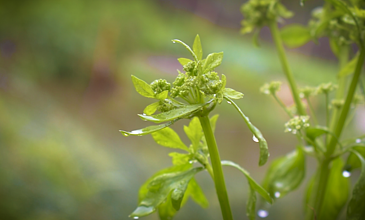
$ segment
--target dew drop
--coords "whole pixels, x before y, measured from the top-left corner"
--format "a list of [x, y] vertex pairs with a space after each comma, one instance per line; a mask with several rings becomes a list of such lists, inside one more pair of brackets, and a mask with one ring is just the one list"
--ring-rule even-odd
[[253, 141], [255, 142], [259, 142], [259, 141], [255, 135], [253, 135]]
[[280, 192], [275, 192], [274, 194], [275, 198], [279, 198], [281, 196]]
[[133, 219], [139, 219], [139, 217], [138, 216], [134, 216]]
[[259, 209], [257, 213], [260, 218], [266, 218], [269, 214], [270, 213], [266, 210], [260, 209], [260, 211]]
[[356, 139], [356, 143], [361, 143], [361, 139]]
[[146, 116], [146, 114], [144, 113], [141, 115]]
[[173, 41], [171, 42], [175, 43], [177, 42]]
[[122, 134], [127, 137], [130, 135], [131, 134], [129, 134], [125, 132], [122, 133]]
[[343, 177], [347, 178], [351, 176], [351, 173], [349, 171], [345, 170], [342, 172]]
[[228, 104], [233, 104], [229, 101], [227, 101]]

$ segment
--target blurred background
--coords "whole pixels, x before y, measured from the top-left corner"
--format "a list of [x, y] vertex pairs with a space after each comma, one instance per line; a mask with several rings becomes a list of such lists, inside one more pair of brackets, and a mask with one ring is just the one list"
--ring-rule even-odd
[[[227, 75], [227, 86], [242, 92], [246, 95], [237, 103], [263, 133], [269, 144], [271, 156], [269, 162], [281, 155], [291, 151], [295, 146], [295, 137], [285, 132], [283, 124], [289, 119], [271, 97], [259, 93], [259, 87], [270, 80], [284, 80], [267, 28], [261, 32], [261, 48], [254, 47], [250, 36], [241, 36], [239, 32], [242, 16], [239, 9], [244, 1], [172, 0], [109, 0], [99, 1], [77, 0], [49, 1], [45, 0], [0, 0], [0, 215], [0, 219], [46, 220], [81, 219], [127, 219], [138, 203], [138, 188], [155, 172], [172, 164], [167, 154], [172, 151], [156, 144], [150, 136], [136, 137], [124, 137], [118, 130], [132, 130], [150, 125], [137, 117], [151, 101], [141, 96], [134, 90], [130, 76], [135, 75], [148, 82], [158, 78], [165, 78], [171, 81], [178, 75], [176, 69], [183, 70], [176, 58], [190, 56], [181, 45], [172, 44], [171, 40], [177, 38], [191, 45], [196, 34], [200, 34], [205, 57], [208, 53], [224, 51], [224, 60], [217, 72]], [[234, 108], [223, 102], [214, 112], [220, 114], [216, 134], [222, 158], [234, 161], [247, 169], [256, 180], [261, 181], [269, 165], [258, 167], [259, 149], [251, 134]], [[289, 58], [299, 85], [315, 86], [322, 82], [335, 81], [337, 66], [326, 40], [320, 40], [318, 45], [311, 43], [298, 49], [290, 50]], [[210, 202], [209, 208], [202, 209], [190, 200], [174, 219], [222, 219], [213, 184], [207, 172], [198, 175], [197, 179]], [[246, 219], [245, 206], [248, 191], [246, 178], [235, 170], [225, 167], [225, 174], [234, 216], [238, 219]], [[279, 200], [269, 209], [270, 214], [266, 219], [302, 219], [302, 193], [305, 183], [298, 190]], [[286, 23], [298, 22], [305, 24], [313, 8], [320, 5], [321, 1], [308, 1], [306, 7], [299, 7], [299, 1], [282, 1], [290, 9], [296, 11], [296, 16]], [[362, 107], [355, 117], [355, 122], [347, 132], [364, 133], [364, 120], [361, 116]], [[180, 121], [173, 126], [186, 144], [190, 144], [181, 127], [188, 121]], [[288, 87], [284, 82], [280, 95], [289, 106], [292, 102]], [[312, 174], [316, 162], [308, 157], [308, 174]], [[143, 218], [147, 220], [158, 220], [157, 213]], [[319, 112], [322, 100], [318, 99], [314, 104]]]

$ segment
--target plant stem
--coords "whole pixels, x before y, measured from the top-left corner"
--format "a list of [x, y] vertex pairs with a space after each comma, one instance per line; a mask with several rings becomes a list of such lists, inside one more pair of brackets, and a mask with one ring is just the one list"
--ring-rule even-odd
[[289, 67], [287, 59], [283, 45], [279, 31], [276, 22], [272, 22], [269, 26], [272, 34], [273, 39], [275, 43], [279, 57], [282, 67], [290, 86], [294, 101], [296, 105], [299, 115], [306, 115], [306, 112], [304, 107], [301, 101], [297, 87], [296, 83], [295, 83], [293, 75]]
[[311, 115], [311, 119], [312, 118], [315, 125], [318, 125], [318, 121], [315, 114], [314, 109], [309, 99], [309, 97], [306, 98], [308, 104]]
[[276, 94], [273, 94], [273, 96], [275, 99], [279, 104], [285, 111], [289, 116], [291, 118], [293, 118], [293, 115], [292, 114], [284, 104], [281, 100], [281, 99], [278, 98]]
[[[353, 76], [350, 86], [348, 90], [345, 102], [333, 132], [335, 137], [340, 138], [347, 116], [351, 106], [352, 101], [354, 96], [361, 72], [362, 67], [364, 63], [365, 53], [365, 49], [361, 47], [360, 52], [360, 53]], [[335, 150], [335, 149], [337, 142], [336, 138], [332, 137], [331, 136], [329, 143], [327, 147], [327, 156], [331, 156]]]
[[218, 149], [208, 116], [200, 116], [199, 119], [202, 126], [207, 143], [210, 155], [214, 176], [214, 181], [217, 194], [221, 209], [222, 215], [224, 220], [233, 220], [227, 192], [225, 184], [223, 172], [221, 164], [220, 156], [218, 150]]

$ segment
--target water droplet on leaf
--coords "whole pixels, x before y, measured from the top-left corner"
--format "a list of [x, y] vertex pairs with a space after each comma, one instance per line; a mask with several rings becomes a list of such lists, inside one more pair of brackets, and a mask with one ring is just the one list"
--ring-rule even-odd
[[281, 194], [279, 193], [281, 192], [275, 192], [274, 194], [275, 198], [279, 198]]
[[259, 141], [255, 135], [253, 135], [253, 141], [255, 142], [259, 142]]
[[139, 217], [138, 216], [134, 216], [133, 219], [139, 219]]
[[233, 104], [229, 101], [227, 101], [228, 104]]
[[260, 211], [259, 209], [257, 213], [260, 218], [266, 218], [269, 214], [270, 213], [266, 210], [260, 209]]
[[347, 178], [351, 176], [351, 173], [349, 171], [345, 170], [342, 172], [343, 177]]

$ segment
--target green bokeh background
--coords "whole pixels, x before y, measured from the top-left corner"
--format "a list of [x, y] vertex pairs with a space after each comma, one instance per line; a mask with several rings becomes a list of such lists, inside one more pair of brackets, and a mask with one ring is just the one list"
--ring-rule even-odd
[[[266, 28], [262, 31], [260, 48], [253, 47], [251, 37], [239, 35], [241, 17], [239, 10], [242, 1], [174, 0], [108, 0], [100, 1], [78, 0], [49, 1], [45, 0], [1, 0], [0, 6], [0, 219], [44, 220], [97, 219], [127, 219], [137, 204], [138, 187], [154, 172], [171, 165], [170, 159], [166, 154], [172, 150], [157, 145], [150, 136], [138, 137], [124, 137], [117, 130], [131, 130], [150, 125], [137, 117], [151, 101], [138, 95], [134, 89], [130, 78], [132, 74], [149, 82], [157, 78], [174, 79], [180, 66], [176, 58], [190, 56], [181, 45], [172, 44], [171, 39], [178, 38], [191, 45], [197, 33], [201, 36], [205, 56], [212, 52], [224, 51], [224, 60], [217, 72], [227, 75], [227, 86], [245, 93], [244, 98], [236, 102], [263, 133], [269, 144], [271, 155], [269, 162], [295, 148], [295, 137], [283, 132], [287, 117], [271, 98], [259, 93], [259, 86], [271, 80], [284, 80], [275, 51], [268, 40], [270, 36]], [[217, 125], [216, 136], [222, 159], [232, 160], [246, 168], [256, 180], [261, 181], [269, 165], [258, 167], [259, 150], [251, 134], [234, 108], [225, 102], [214, 111], [220, 115]], [[299, 85], [317, 85], [322, 82], [335, 81], [336, 65], [325, 41], [320, 41], [320, 50], [315, 50], [314, 44], [295, 50], [290, 50], [289, 58]], [[175, 219], [222, 219], [212, 181], [206, 172], [198, 175], [197, 179], [210, 202], [209, 208], [203, 210], [191, 201], [178, 213]], [[246, 179], [238, 171], [227, 168], [225, 174], [234, 217], [245, 220], [245, 205], [248, 191]], [[270, 210], [269, 219], [302, 219], [303, 183], [299, 190], [279, 200]], [[309, 11], [319, 3], [308, 1], [307, 8], [300, 8], [299, 1], [286, 1], [289, 8], [298, 10], [298, 16], [288, 22], [303, 22], [309, 15]], [[285, 82], [280, 95], [286, 104], [292, 103], [288, 88]], [[187, 145], [188, 141], [181, 128], [188, 121], [180, 121], [173, 126]], [[313, 174], [315, 166], [314, 160], [308, 158], [308, 174]], [[320, 99], [313, 103], [318, 111], [322, 109]], [[150, 220], [157, 219], [157, 213], [143, 219]], [[354, 126], [348, 130], [360, 133]]]

